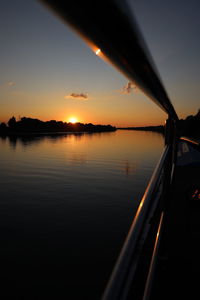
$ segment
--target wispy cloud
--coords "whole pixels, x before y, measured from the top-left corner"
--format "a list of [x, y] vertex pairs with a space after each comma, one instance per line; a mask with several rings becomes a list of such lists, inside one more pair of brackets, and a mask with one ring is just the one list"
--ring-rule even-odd
[[130, 94], [132, 91], [137, 92], [138, 90], [135, 84], [134, 83], [129, 81], [126, 85], [122, 88], [121, 93], [126, 94]]
[[70, 94], [65, 96], [64, 98], [67, 99], [74, 99], [83, 100], [87, 100], [88, 99], [88, 95], [84, 93], [72, 93]]
[[9, 81], [5, 84], [10, 87], [17, 85], [16, 84], [16, 83], [12, 81]]
[[15, 90], [16, 86], [16, 82], [12, 81], [2, 81], [4, 82], [0, 82], [0, 89], [5, 91], [7, 92], [11, 92]]

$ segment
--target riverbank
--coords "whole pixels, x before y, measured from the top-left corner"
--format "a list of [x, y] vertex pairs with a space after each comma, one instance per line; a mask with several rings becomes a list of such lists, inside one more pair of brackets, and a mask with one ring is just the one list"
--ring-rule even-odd
[[152, 126], [136, 127], [119, 127], [116, 129], [121, 130], [131, 130], [146, 131], [150, 131], [162, 133], [164, 134], [164, 126], [162, 125], [158, 125], [160, 126]]
[[115, 131], [116, 127], [109, 125], [99, 125], [101, 124], [96, 125], [89, 123], [84, 124], [79, 122], [75, 123], [69, 123], [61, 121], [52, 120], [48, 121], [42, 121], [38, 119], [29, 118], [25, 117], [22, 118], [18, 121], [16, 121], [15, 117], [11, 117], [7, 124], [3, 123], [0, 124], [0, 135], [13, 135], [17, 136], [19, 135], [46, 134], [44, 135], [51, 134], [64, 134], [72, 132], [104, 132]]

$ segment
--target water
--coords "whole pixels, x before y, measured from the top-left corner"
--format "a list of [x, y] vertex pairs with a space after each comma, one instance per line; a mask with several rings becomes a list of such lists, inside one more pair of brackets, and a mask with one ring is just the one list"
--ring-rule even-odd
[[128, 231], [140, 200], [163, 148], [163, 139], [160, 134], [149, 132], [119, 130], [111, 133], [81, 134], [70, 134], [63, 136], [43, 136], [31, 138], [0, 138], [0, 177], [1, 205], [0, 210], [1, 248], [0, 252], [1, 268], [1, 282], [6, 294], [14, 299], [88, 299], [100, 299], [101, 296]]

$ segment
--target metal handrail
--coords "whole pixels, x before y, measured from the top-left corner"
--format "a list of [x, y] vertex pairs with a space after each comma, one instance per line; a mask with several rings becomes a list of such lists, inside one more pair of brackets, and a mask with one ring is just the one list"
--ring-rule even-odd
[[111, 0], [103, 0], [100, 2], [88, 0], [70, 1], [39, 0], [46, 4], [60, 17], [74, 28], [85, 40], [90, 46], [96, 54], [110, 62], [129, 78], [133, 82], [137, 84], [158, 106], [168, 114], [169, 120], [169, 125], [166, 129], [166, 145], [162, 155], [153, 174], [139, 206], [134, 220], [106, 289], [103, 298], [104, 300], [125, 299], [138, 263], [138, 253], [140, 252], [149, 231], [149, 225], [150, 219], [158, 203], [158, 197], [155, 196], [155, 191], [161, 179], [161, 174], [163, 170], [164, 181], [162, 191], [164, 195], [168, 187], [169, 178], [172, 173], [172, 168], [176, 155], [176, 122], [178, 119], [176, 112], [166, 92], [138, 27], [135, 19], [125, 1]]
[[[156, 167], [139, 206], [133, 222], [130, 229], [118, 259], [111, 276], [106, 289], [103, 296], [103, 300], [126, 299], [126, 295], [123, 293], [124, 287], [124, 283], [127, 278], [127, 271], [132, 264], [132, 272], [134, 273], [136, 269], [138, 261], [138, 241], [142, 234], [143, 238], [142, 239], [144, 243], [144, 235], [147, 235], [147, 232], [143, 232], [149, 229], [149, 223], [147, 227], [143, 225], [148, 223], [150, 218], [147, 220], [147, 216], [152, 208], [156, 209], [155, 208], [156, 204], [156, 196], [153, 200], [154, 193], [160, 179], [163, 168], [168, 157], [169, 150], [169, 146], [166, 146]], [[151, 217], [153, 213], [151, 210]], [[134, 260], [134, 254], [136, 255]], [[126, 293], [129, 291], [126, 289]]]
[[199, 146], [200, 144], [200, 142], [194, 139], [186, 137], [182, 136], [184, 137], [180, 137], [180, 140], [182, 140], [190, 143], [196, 146]]
[[167, 94], [146, 44], [137, 24], [136, 20], [131, 10], [126, 1], [110, 0], [95, 1], [87, 0], [66, 1], [44, 0], [39, 0], [53, 10], [59, 17], [70, 25], [88, 44], [98, 56], [108, 61], [133, 82], [152, 100], [173, 119], [178, 120], [176, 112]]
[[153, 281], [153, 279], [155, 271], [157, 260], [159, 248], [161, 237], [161, 231], [162, 229], [164, 212], [162, 212], [160, 218], [160, 220], [156, 236], [154, 248], [152, 257], [150, 266], [148, 275], [147, 280], [145, 287], [144, 295], [143, 296], [143, 300], [148, 300], [150, 297]]

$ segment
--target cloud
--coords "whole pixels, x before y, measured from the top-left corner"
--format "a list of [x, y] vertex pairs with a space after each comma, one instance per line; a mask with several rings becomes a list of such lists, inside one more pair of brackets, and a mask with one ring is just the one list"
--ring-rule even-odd
[[84, 93], [72, 93], [70, 94], [65, 96], [64, 98], [67, 99], [74, 99], [83, 100], [87, 100], [88, 99], [88, 95]]
[[125, 94], [129, 94], [134, 90], [136, 93], [137, 89], [136, 85], [132, 82], [129, 81], [126, 85], [122, 88], [121, 93]]
[[12, 81], [8, 81], [7, 84], [9, 87], [15, 86], [16, 84], [16, 83]]
[[4, 81], [1, 83], [0, 81], [0, 89], [3, 89], [5, 91], [12, 91], [16, 89], [14, 88], [12, 88], [16, 86], [16, 83], [13, 81]]

